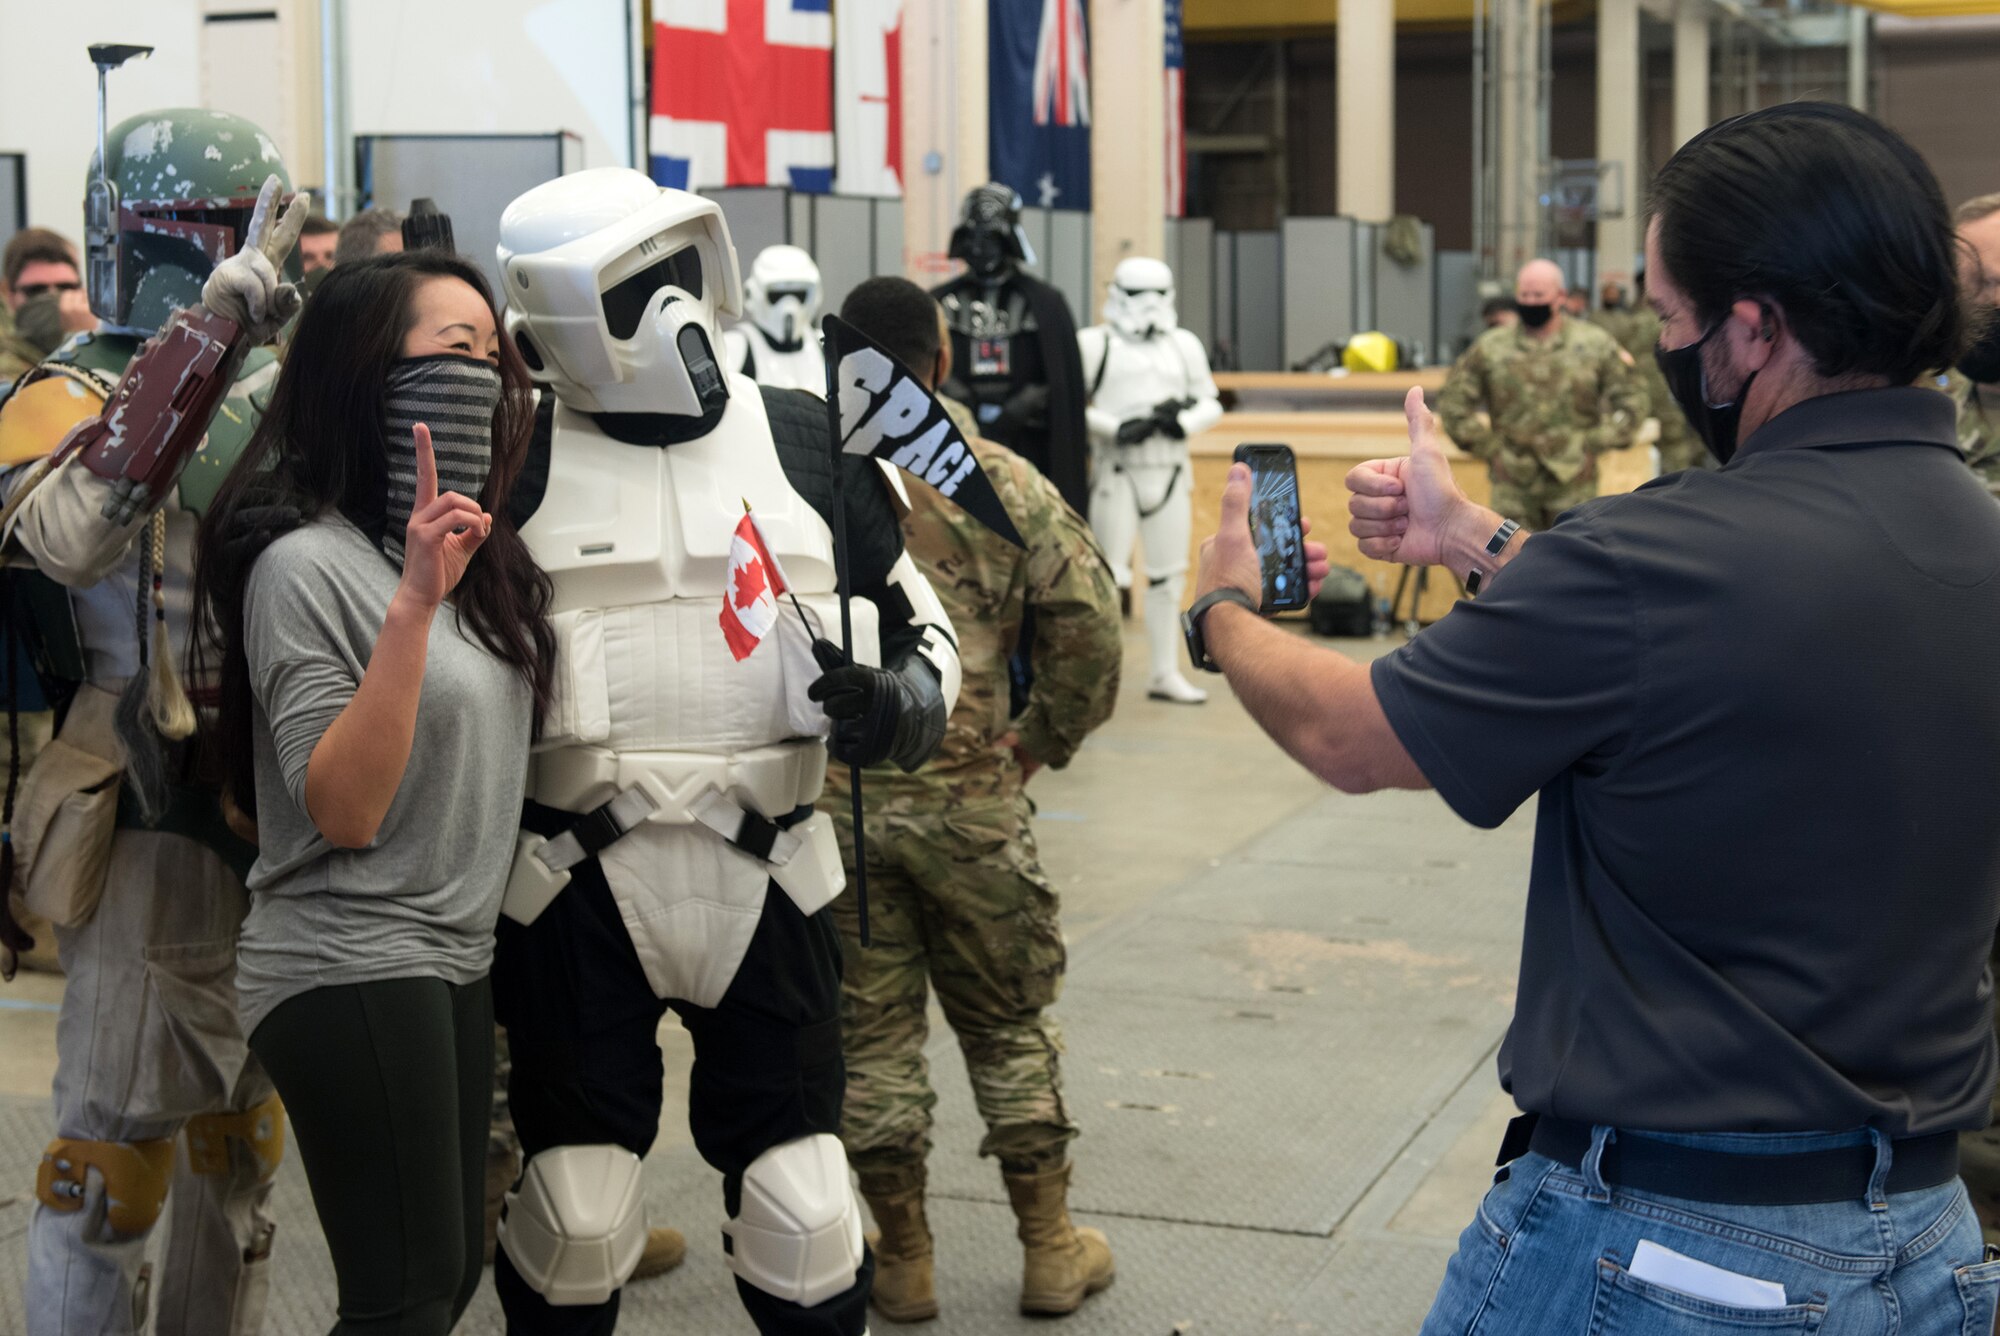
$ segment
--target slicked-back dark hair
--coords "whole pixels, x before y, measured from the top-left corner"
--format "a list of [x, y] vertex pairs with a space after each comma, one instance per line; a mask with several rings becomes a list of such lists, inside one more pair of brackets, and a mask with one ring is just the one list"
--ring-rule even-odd
[[1838, 103], [1800, 102], [1750, 113], [1718, 123], [1685, 144], [1654, 179], [1651, 206], [1658, 225], [1658, 253], [1675, 286], [1688, 296], [1704, 329], [1713, 327], [1737, 300], [1765, 301], [1779, 309], [1821, 376], [1879, 375], [1900, 386], [1955, 362], [1968, 328], [1959, 288], [1957, 240], [1938, 182], [1922, 157], [1902, 137], [1865, 114]]
[[854, 287], [841, 306], [840, 317], [885, 348], [918, 378], [928, 378], [941, 347], [939, 309], [934, 299], [914, 282], [898, 276], [876, 276]]
[[[199, 528], [194, 593], [200, 623], [214, 628], [216, 646], [197, 645], [198, 658], [217, 657], [220, 703], [208, 727], [209, 755], [219, 760], [230, 796], [245, 813], [254, 813], [252, 691], [244, 640], [244, 594], [255, 559], [292, 523], [336, 512], [378, 540], [383, 530], [389, 444], [385, 424], [385, 383], [415, 317], [415, 293], [430, 278], [465, 281], [493, 308], [492, 296], [480, 270], [458, 256], [422, 249], [335, 266], [305, 305], [266, 411]], [[498, 343], [502, 390], [492, 424], [492, 465], [479, 503], [493, 516], [492, 528], [452, 594], [458, 617], [487, 650], [520, 673], [533, 692], [538, 723], [553, 699], [557, 639], [548, 618], [554, 590], [510, 520], [508, 498], [527, 456], [535, 415], [529, 373], [514, 345], [503, 334]], [[297, 521], [265, 518], [279, 512], [296, 513]]]

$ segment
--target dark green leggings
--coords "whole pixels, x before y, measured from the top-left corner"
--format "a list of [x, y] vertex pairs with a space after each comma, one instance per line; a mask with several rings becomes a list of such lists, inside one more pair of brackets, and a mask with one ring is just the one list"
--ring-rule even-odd
[[483, 1192], [493, 1059], [493, 1011], [488, 980], [457, 987], [431, 977], [317, 988], [283, 1002], [258, 1026], [250, 1041], [285, 1103], [337, 1275], [339, 1336], [446, 1336], [469, 1303], [482, 1275]]

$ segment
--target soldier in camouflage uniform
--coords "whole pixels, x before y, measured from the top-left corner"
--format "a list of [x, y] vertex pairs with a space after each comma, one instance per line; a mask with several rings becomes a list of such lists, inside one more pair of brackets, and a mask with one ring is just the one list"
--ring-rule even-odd
[[[1971, 199], [1956, 210], [1957, 233], [1965, 248], [1961, 277], [1974, 308], [1987, 322], [1977, 330], [1974, 344], [1939, 382], [1957, 406], [1958, 441], [1970, 467], [1992, 489], [2000, 494], [2000, 322], [2000, 246], [2000, 192]], [[1960, 1137], [1961, 1173], [1990, 1243], [2000, 1243], [2000, 1090], [1993, 1099], [1993, 1125], [1978, 1132], [1963, 1132]], [[2000, 977], [2000, 938], [1996, 938], [1991, 957], [1995, 977]], [[1996, 1031], [2000, 1031], [2000, 1015], [1996, 1015]]]
[[[1066, 961], [1055, 892], [1039, 863], [1024, 784], [1041, 766], [1062, 767], [1113, 708], [1122, 657], [1116, 587], [1090, 527], [1029, 462], [978, 435], [970, 414], [946, 401], [1027, 548], [1014, 547], [914, 480], [904, 528], [907, 546], [950, 612], [965, 676], [941, 749], [919, 772], [872, 769], [865, 784], [871, 947], [862, 949], [854, 896], [843, 896], [833, 908], [845, 945], [843, 1017], [848, 1082], [841, 1135], [879, 1227], [874, 1304], [891, 1321], [919, 1321], [937, 1314], [923, 1197], [934, 1100], [925, 1066], [927, 980], [960, 1041], [987, 1134], [980, 1152], [999, 1159], [1027, 1249], [1022, 1311], [1066, 1313], [1112, 1280], [1111, 1255], [1101, 1233], [1071, 1227], [1066, 1213], [1067, 1145], [1078, 1133], [1060, 1089], [1058, 1027], [1046, 1010], [1058, 997]], [[937, 385], [951, 348], [933, 302], [906, 280], [882, 278], [856, 288], [840, 314]], [[1009, 660], [1032, 612], [1034, 680], [1025, 709], [1010, 718]], [[845, 855], [852, 867], [851, 797], [844, 772], [830, 772], [821, 805], [839, 822]]]
[[1488, 330], [1455, 364], [1438, 399], [1437, 414], [1453, 441], [1490, 465], [1493, 508], [1535, 530], [1548, 528], [1561, 513], [1597, 494], [1596, 455], [1630, 445], [1641, 421], [1647, 416], [1645, 394], [1630, 365], [1631, 358], [1602, 328], [1562, 315], [1557, 305], [1564, 291], [1560, 270], [1549, 260], [1536, 260], [1523, 267], [1517, 281], [1516, 301], [1522, 316], [1520, 327]]
[[1606, 308], [1593, 319], [1626, 350], [1646, 396], [1650, 416], [1659, 422], [1658, 448], [1662, 475], [1690, 468], [1715, 468], [1717, 462], [1689, 427], [1684, 414], [1669, 391], [1655, 355], [1660, 333], [1659, 317], [1643, 303], [1635, 308]]

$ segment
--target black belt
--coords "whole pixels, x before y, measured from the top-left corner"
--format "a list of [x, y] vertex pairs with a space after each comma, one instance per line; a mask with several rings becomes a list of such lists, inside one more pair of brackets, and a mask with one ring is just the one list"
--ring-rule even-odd
[[[1780, 1153], [1739, 1153], [1681, 1145], [1622, 1131], [1607, 1142], [1599, 1165], [1606, 1184], [1692, 1201], [1733, 1205], [1798, 1205], [1866, 1199], [1877, 1155], [1872, 1141], [1836, 1148]], [[1497, 1163], [1504, 1165], [1532, 1150], [1573, 1170], [1580, 1169], [1594, 1138], [1591, 1124], [1526, 1113], [1511, 1121]], [[1901, 1194], [1951, 1182], [1958, 1174], [1958, 1135], [1954, 1131], [1892, 1140], [1892, 1161], [1883, 1191]]]

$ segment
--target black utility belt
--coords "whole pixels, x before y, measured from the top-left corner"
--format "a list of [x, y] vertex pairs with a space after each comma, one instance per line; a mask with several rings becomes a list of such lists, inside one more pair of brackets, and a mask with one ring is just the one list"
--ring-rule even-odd
[[[1835, 1148], [1772, 1154], [1736, 1153], [1681, 1145], [1622, 1131], [1607, 1141], [1599, 1165], [1606, 1185], [1716, 1205], [1801, 1205], [1866, 1199], [1877, 1162], [1873, 1142]], [[1531, 1151], [1579, 1171], [1593, 1143], [1593, 1126], [1587, 1123], [1526, 1113], [1511, 1122], [1496, 1163], [1504, 1165]], [[1892, 1140], [1886, 1193], [1918, 1191], [1949, 1182], [1959, 1174], [1958, 1134], [1946, 1132]]]

